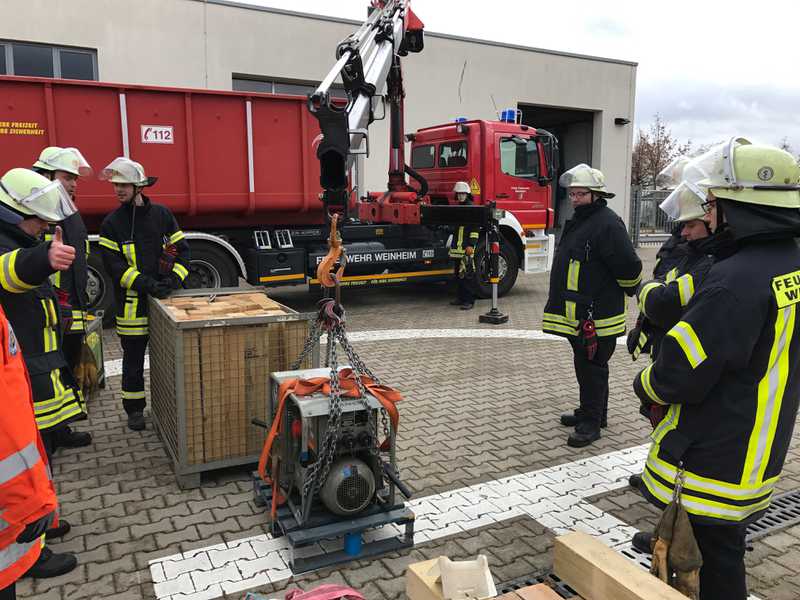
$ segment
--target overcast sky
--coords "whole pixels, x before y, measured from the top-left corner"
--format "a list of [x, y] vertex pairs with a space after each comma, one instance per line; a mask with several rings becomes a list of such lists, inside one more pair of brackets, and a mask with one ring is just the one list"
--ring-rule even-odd
[[[430, 31], [638, 62], [637, 81], [636, 126], [647, 127], [656, 111], [662, 115], [681, 142], [689, 139], [698, 144], [714, 142], [735, 134], [775, 145], [787, 136], [795, 154], [800, 154], [800, 0], [762, 0], [758, 2], [736, 2], [712, 0], [669, 0], [662, 2], [619, 0], [557, 0], [551, 3], [538, 0], [492, 0], [488, 2], [456, 0], [413, 0], [412, 7]], [[365, 17], [368, 0], [238, 0], [272, 7], [360, 20]]]

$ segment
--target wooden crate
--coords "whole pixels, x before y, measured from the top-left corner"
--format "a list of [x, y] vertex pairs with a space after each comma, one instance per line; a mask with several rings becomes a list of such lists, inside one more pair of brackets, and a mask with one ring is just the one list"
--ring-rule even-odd
[[[220, 290], [189, 290], [164, 300], [150, 299], [150, 391], [153, 420], [174, 461], [179, 485], [184, 488], [200, 486], [200, 472], [218, 468], [256, 462], [267, 432], [251, 424], [253, 417], [269, 421], [269, 374], [274, 371], [288, 370], [303, 349], [312, 315], [303, 315], [267, 297], [263, 291], [247, 289], [224, 289]], [[301, 368], [316, 366], [316, 360], [307, 359]]]

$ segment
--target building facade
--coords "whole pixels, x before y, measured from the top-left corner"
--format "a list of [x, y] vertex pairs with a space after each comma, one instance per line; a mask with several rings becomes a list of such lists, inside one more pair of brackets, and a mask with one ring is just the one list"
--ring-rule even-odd
[[[0, 73], [93, 79], [107, 82], [279, 93], [307, 93], [334, 66], [336, 44], [355, 30], [358, 22], [213, 0], [116, 0], [3, 0], [0, 10]], [[584, 161], [604, 171], [610, 191], [618, 193], [610, 205], [627, 220], [628, 212], [636, 68], [635, 63], [496, 43], [427, 32], [424, 53], [405, 58], [406, 131], [451, 121], [457, 117], [493, 119], [497, 109], [518, 108], [524, 123], [549, 130], [559, 138], [562, 170]], [[388, 165], [388, 128], [385, 120], [374, 124], [370, 133], [371, 155], [364, 168], [365, 190], [385, 190]], [[563, 194], [559, 194], [557, 221], [563, 222], [570, 212]]]

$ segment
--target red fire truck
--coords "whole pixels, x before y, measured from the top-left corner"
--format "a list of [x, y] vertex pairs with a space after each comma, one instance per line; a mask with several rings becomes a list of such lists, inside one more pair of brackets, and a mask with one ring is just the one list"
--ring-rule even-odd
[[[346, 213], [341, 230], [349, 262], [343, 286], [367, 286], [450, 278], [452, 272], [447, 249], [449, 228], [421, 223], [419, 205], [455, 203], [451, 188], [456, 181], [469, 181], [476, 204], [494, 203], [506, 212], [501, 224], [500, 295], [512, 289], [519, 271], [536, 272], [548, 270], [554, 241], [545, 231], [553, 225], [551, 184], [555, 171], [556, 139], [548, 133], [517, 123], [516, 111], [505, 111], [500, 120], [459, 120], [406, 135], [402, 130], [403, 95], [399, 56], [422, 49], [422, 25], [403, 0], [377, 3], [363, 27], [339, 46], [337, 66], [312, 97], [174, 88], [9, 76], [0, 76], [0, 169], [31, 165], [45, 146], [77, 147], [97, 171], [119, 155], [131, 156], [160, 180], [148, 193], [154, 201], [171, 207], [186, 234], [193, 254], [188, 284], [193, 287], [237, 286], [239, 276], [252, 284], [268, 286], [315, 284], [316, 265], [327, 250], [326, 214], [334, 210]], [[389, 192], [355, 194], [354, 171], [368, 144], [368, 128], [382, 104], [391, 121]], [[109, 184], [89, 178], [81, 181], [77, 203], [91, 234], [96, 234], [103, 217], [117, 204]], [[111, 283], [95, 251], [90, 259], [90, 293], [93, 308], [105, 308], [111, 301]], [[344, 79], [348, 101], [333, 100], [327, 92], [336, 77]], [[474, 283], [480, 296], [491, 294], [485, 271], [479, 268]], [[411, 141], [411, 165], [405, 165], [405, 142]], [[475, 261], [480, 266], [487, 249], [481, 243]]]

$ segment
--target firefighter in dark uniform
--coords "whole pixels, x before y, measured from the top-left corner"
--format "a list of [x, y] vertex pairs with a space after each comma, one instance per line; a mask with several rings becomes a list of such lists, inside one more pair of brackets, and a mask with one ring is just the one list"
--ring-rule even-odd
[[606, 190], [603, 173], [582, 163], [564, 173], [560, 179], [560, 186], [567, 188], [575, 213], [565, 225], [552, 267], [548, 300], [544, 312], [542, 329], [546, 332], [567, 338], [572, 346], [575, 370], [580, 390], [580, 407], [574, 411], [561, 416], [562, 425], [576, 427], [566, 443], [573, 447], [583, 447], [600, 438], [600, 427], [606, 426], [608, 399], [608, 363], [615, 349], [617, 337], [624, 335], [626, 326], [625, 295], [633, 295], [641, 279], [641, 262], [635, 252], [624, 224], [617, 214], [607, 207], [606, 199], [615, 197]]
[[[469, 282], [473, 278], [475, 271], [474, 252], [479, 240], [480, 230], [478, 226], [470, 225], [460, 225], [455, 228], [449, 250], [449, 257], [454, 261], [454, 273], [457, 285], [457, 297], [449, 303], [454, 306], [460, 306], [461, 310], [473, 309], [475, 298]], [[461, 181], [454, 185], [453, 191], [458, 205], [466, 206], [474, 204], [468, 183]]]
[[[87, 230], [80, 213], [76, 212], [61, 223], [65, 243], [74, 248], [76, 253], [75, 259], [70, 269], [64, 272], [57, 272], [52, 279], [53, 286], [63, 292], [62, 310], [69, 311], [71, 315], [71, 323], [64, 333], [63, 350], [70, 368], [74, 373], [80, 360], [81, 350], [86, 330], [89, 300], [87, 291], [88, 277], [88, 258], [90, 250]], [[52, 180], [59, 180], [74, 202], [79, 177], [88, 177], [92, 171], [90, 165], [76, 148], [47, 147], [42, 151], [39, 158], [33, 165], [33, 170]], [[50, 240], [52, 235], [47, 233], [45, 239]]]
[[[706, 200], [706, 193], [695, 184], [687, 181], [679, 184], [661, 205], [661, 209], [680, 226], [685, 240], [686, 252], [683, 258], [675, 267], [665, 274], [666, 280], [657, 279], [643, 283], [640, 287], [637, 296], [640, 313], [637, 324], [629, 334], [627, 344], [633, 360], [637, 360], [640, 354], [649, 354], [653, 361], [657, 358], [661, 343], [668, 330], [678, 323], [686, 307], [702, 283], [713, 263], [713, 247], [714, 241], [709, 225], [704, 221], [705, 213], [703, 204]], [[643, 402], [639, 411], [650, 421], [653, 428], [657, 427], [666, 412], [665, 407]], [[632, 488], [639, 489], [641, 482], [641, 474], [634, 474], [628, 479]]]
[[144, 359], [149, 338], [148, 319], [148, 296], [165, 299], [174, 290], [179, 289], [188, 274], [189, 246], [172, 213], [166, 206], [152, 203], [142, 192], [144, 188], [153, 185], [157, 178], [146, 176], [142, 165], [124, 157], [118, 157], [103, 170], [100, 177], [112, 183], [121, 206], [105, 218], [101, 226], [100, 240], [105, 268], [116, 285], [116, 326], [123, 350], [122, 391], [123, 406], [128, 418], [128, 427], [136, 432], [146, 428], [143, 413], [146, 403], [144, 384]]
[[[50, 225], [67, 219], [75, 210], [70, 197], [59, 181], [52, 181], [28, 169], [17, 168], [9, 171], [0, 180], [0, 302], [16, 334], [30, 379], [34, 408], [34, 415], [48, 455], [59, 446], [77, 447], [91, 444], [91, 434], [74, 432], [67, 425], [82, 413], [73, 381], [61, 348], [62, 337], [60, 308], [57, 297], [47, 277], [55, 269], [66, 270], [74, 259], [75, 250], [63, 243], [61, 231], [58, 227], [51, 242], [42, 242], [40, 238]], [[52, 577], [71, 571], [77, 562], [73, 554], [54, 554], [47, 550], [29, 575], [37, 577]], [[62, 537], [71, 529], [69, 523], [61, 520], [58, 527], [47, 529], [47, 539]]]
[[650, 502], [662, 508], [672, 500], [678, 481], [681, 504], [688, 513], [703, 560], [699, 579], [701, 600], [744, 600], [747, 596], [744, 559], [746, 526], [760, 518], [767, 510], [780, 475], [791, 440], [800, 398], [800, 249], [793, 238], [800, 235], [800, 169], [791, 154], [773, 147], [754, 145], [739, 137], [712, 149], [693, 161], [708, 176], [697, 183], [708, 192], [706, 221], [715, 232], [715, 262], [678, 323], [665, 336], [657, 359], [634, 379], [634, 391], [642, 401], [669, 407], [667, 415], [655, 431], [643, 476], [643, 492]]

